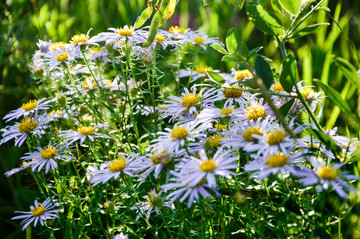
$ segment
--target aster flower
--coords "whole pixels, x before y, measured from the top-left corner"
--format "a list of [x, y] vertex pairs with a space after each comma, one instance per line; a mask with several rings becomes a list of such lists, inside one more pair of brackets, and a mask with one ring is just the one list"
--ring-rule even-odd
[[189, 70], [191, 69], [185, 70], [183, 69], [178, 72], [179, 79], [180, 78], [190, 77], [191, 76], [193, 81], [197, 80], [198, 79], [203, 77], [207, 77], [206, 70], [210, 70], [215, 72], [219, 72], [217, 70], [213, 70], [213, 68], [209, 66], [196, 66], [195, 69], [195, 71]]
[[51, 209], [55, 207], [55, 205], [51, 202], [56, 200], [48, 198], [42, 203], [37, 203], [39, 202], [35, 199], [34, 206], [30, 206], [30, 211], [15, 211], [15, 213], [21, 213], [26, 215], [24, 215], [16, 216], [12, 218], [12, 220], [19, 219], [25, 219], [19, 224], [23, 226], [21, 230], [25, 230], [32, 222], [34, 222], [34, 226], [35, 228], [37, 224], [39, 221], [41, 225], [44, 226], [44, 222], [49, 219], [53, 220], [58, 217], [55, 213], [63, 211], [60, 209]]
[[26, 153], [21, 159], [25, 161], [29, 160], [33, 160], [31, 163], [33, 173], [37, 170], [39, 173], [40, 171], [44, 166], [45, 168], [45, 173], [48, 173], [49, 169], [53, 171], [57, 168], [57, 164], [55, 160], [64, 160], [62, 161], [70, 160], [74, 160], [76, 159], [72, 156], [62, 154], [67, 151], [68, 151], [68, 147], [67, 145], [63, 145], [51, 144], [51, 142], [49, 142], [48, 146], [47, 146], [43, 148], [37, 147], [37, 151], [33, 152]]
[[62, 64], [64, 64], [68, 67], [69, 67], [71, 63], [76, 61], [77, 56], [75, 51], [67, 45], [63, 45], [60, 47], [56, 48], [56, 50], [52, 50], [42, 54], [42, 61], [41, 65], [43, 65], [47, 67], [46, 71], [50, 72]]
[[238, 115], [236, 115], [236, 119], [234, 116], [234, 120], [237, 120], [246, 124], [250, 121], [257, 121], [258, 119], [262, 119], [263, 121], [266, 117], [270, 117], [273, 118], [273, 113], [271, 109], [266, 102], [265, 104], [263, 98], [258, 99], [254, 97], [251, 97], [249, 102], [245, 104], [241, 104], [240, 107], [242, 109], [242, 113]]
[[131, 46], [135, 45], [139, 43], [144, 43], [146, 40], [146, 36], [139, 31], [136, 31], [131, 25], [130, 27], [126, 25], [122, 28], [108, 28], [108, 30], [112, 32], [106, 32], [100, 33], [97, 35], [93, 37], [93, 42], [105, 42], [106, 45], [114, 45], [120, 40], [124, 44], [127, 40]]
[[11, 170], [4, 173], [5, 176], [8, 177], [9, 177], [29, 167], [33, 165], [32, 164], [33, 160], [28, 160], [30, 161], [24, 161], [22, 162], [20, 167], [16, 168], [14, 168]]
[[198, 114], [197, 119], [199, 122], [214, 121], [218, 121], [219, 119], [226, 118], [233, 118], [242, 113], [241, 109], [236, 109], [234, 108], [236, 107], [231, 104], [230, 104], [225, 107], [221, 109], [219, 108], [206, 108], [204, 109]]
[[169, 36], [168, 32], [164, 31], [160, 29], [159, 28], [158, 32], [155, 37], [154, 41], [149, 46], [150, 49], [155, 49], [159, 44], [164, 50], [169, 46], [175, 46], [182, 42], [183, 41], [176, 40], [170, 37]]
[[128, 239], [128, 236], [126, 235], [122, 232], [121, 233], [113, 236], [112, 237], [111, 239]]
[[88, 127], [84, 126], [78, 127], [77, 131], [68, 130], [62, 131], [60, 131], [60, 133], [59, 137], [65, 137], [65, 139], [63, 143], [69, 144], [69, 145], [78, 140], [80, 140], [80, 144], [82, 144], [85, 142], [86, 138], [89, 138], [93, 143], [94, 139], [94, 136], [99, 137], [105, 138], [109, 138], [111, 137], [105, 134], [97, 133], [96, 134], [96, 130], [103, 127], [107, 125], [106, 123], [102, 123], [104, 124], [97, 125], [93, 127]]
[[166, 36], [172, 39], [182, 39], [189, 38], [194, 35], [194, 31], [193, 31], [189, 28], [186, 29], [182, 27], [176, 26], [171, 26], [166, 34], [168, 35]]
[[35, 114], [35, 118], [29, 117], [24, 118], [21, 122], [15, 123], [15, 125], [5, 127], [4, 129], [0, 130], [1, 131], [3, 132], [3, 138], [0, 142], [0, 145], [3, 144], [8, 141], [15, 138], [15, 145], [16, 147], [20, 147], [25, 141], [28, 135], [31, 133], [41, 137], [41, 134], [43, 134], [43, 129], [48, 128], [47, 124], [52, 120], [51, 118], [46, 116], [46, 114], [44, 114], [38, 117]]
[[74, 53], [75, 58], [80, 58], [81, 56], [81, 46], [84, 45], [99, 45], [92, 40], [89, 35], [92, 29], [93, 28], [89, 29], [86, 35], [84, 34], [75, 35], [71, 38], [70, 43], [72, 45]]
[[222, 45], [224, 44], [215, 37], [210, 38], [203, 33], [201, 33], [198, 31], [196, 31], [195, 34], [186, 38], [185, 37], [185, 42], [187, 42], [196, 46], [202, 47], [205, 51], [206, 50], [206, 46], [211, 44], [215, 44], [216, 43]]
[[226, 88], [222, 87], [221, 89], [217, 90], [217, 97], [213, 100], [216, 101], [220, 101], [225, 100], [225, 102], [224, 107], [228, 107], [230, 105], [234, 105], [236, 101], [240, 106], [244, 106], [250, 97], [250, 95], [242, 90], [242, 88], [237, 84], [230, 85], [232, 86]]
[[37, 100], [30, 100], [29, 102], [25, 103], [23, 103], [21, 107], [15, 110], [9, 112], [3, 119], [7, 122], [14, 119], [18, 119], [20, 117], [34, 116], [35, 114], [41, 110], [46, 110], [49, 108], [49, 104], [54, 101], [52, 100], [47, 100], [44, 98]]
[[[140, 179], [143, 180], [149, 176], [154, 170], [155, 172], [155, 178], [158, 178], [159, 175], [164, 168], [171, 164], [174, 160], [173, 155], [166, 152], [166, 150], [158, 151], [160, 150], [155, 150], [152, 154], [148, 154], [144, 159], [142, 163], [143, 169], [147, 170], [140, 175]], [[169, 170], [168, 168], [167, 172], [167, 176], [168, 176]]]
[[93, 61], [101, 61], [105, 64], [111, 61], [108, 56], [109, 54], [106, 48], [107, 47], [92, 47], [87, 51], [86, 58]]

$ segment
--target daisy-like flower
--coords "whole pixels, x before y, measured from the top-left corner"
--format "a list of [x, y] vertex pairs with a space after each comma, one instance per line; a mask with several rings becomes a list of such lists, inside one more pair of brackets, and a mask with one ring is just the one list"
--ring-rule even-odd
[[194, 31], [193, 31], [189, 28], [186, 29], [182, 27], [176, 26], [171, 26], [168, 31], [167, 34], [168, 37], [172, 39], [181, 39], [190, 38], [194, 35]]
[[258, 99], [254, 97], [251, 97], [249, 102], [245, 104], [240, 105], [240, 106], [242, 110], [242, 114], [237, 115], [236, 120], [238, 120], [243, 123], [246, 124], [250, 121], [256, 121], [259, 119], [263, 120], [267, 117], [269, 117], [273, 116], [273, 113], [271, 109], [266, 102], [265, 104], [263, 98]]
[[150, 49], [154, 49], [157, 47], [155, 46], [161, 45], [164, 50], [169, 46], [173, 46], [177, 45], [182, 41], [175, 40], [170, 37], [169, 38], [168, 32], [164, 31], [160, 29], [159, 28], [158, 32], [155, 37], [154, 41], [149, 46]]
[[[163, 169], [169, 165], [174, 161], [173, 155], [166, 152], [166, 150], [162, 150], [162, 151], [157, 150], [152, 153], [154, 154], [148, 154], [146, 158], [144, 158], [144, 160], [142, 164], [143, 168], [147, 170], [140, 175], [140, 179], [143, 180], [149, 176], [154, 170], [155, 172], [155, 178], [157, 178]], [[169, 172], [169, 170], [166, 171]]]
[[[68, 45], [60, 45], [62, 46], [55, 49], [57, 50], [52, 50], [42, 54], [43, 57], [41, 65], [47, 66], [47, 67], [46, 71], [50, 72], [62, 64], [65, 64], [68, 68], [72, 62], [75, 62], [77, 57], [75, 53], [77, 53]], [[51, 45], [50, 48], [51, 50]]]
[[300, 160], [304, 158], [304, 152], [300, 151], [294, 154], [290, 154], [291, 150], [286, 151], [288, 152], [283, 152], [279, 151], [275, 154], [271, 154], [265, 157], [261, 155], [251, 155], [256, 159], [246, 164], [244, 167], [245, 172], [254, 171], [250, 177], [255, 178], [258, 180], [262, 180], [272, 174], [276, 174], [280, 172], [281, 174], [285, 174], [289, 172], [294, 175], [296, 175], [296, 170], [294, 166], [298, 165]]
[[40, 171], [44, 166], [45, 168], [45, 173], [48, 173], [50, 168], [53, 172], [57, 166], [57, 164], [55, 160], [64, 160], [62, 161], [71, 160], [75, 160], [75, 157], [68, 155], [66, 155], [62, 154], [68, 150], [68, 146], [67, 145], [63, 145], [51, 144], [51, 142], [50, 141], [48, 145], [43, 148], [37, 147], [37, 151], [33, 152], [26, 153], [21, 159], [25, 161], [32, 160], [31, 164], [33, 173], [37, 170], [39, 173]]
[[37, 100], [30, 100], [29, 102], [25, 103], [23, 103], [21, 107], [15, 110], [9, 112], [3, 119], [7, 122], [11, 120], [20, 118], [21, 117], [34, 116], [34, 114], [41, 110], [46, 110], [49, 108], [49, 104], [54, 101], [50, 100], [47, 100], [44, 98], [41, 99]]
[[232, 118], [235, 117], [241, 113], [241, 109], [236, 109], [234, 108], [236, 107], [231, 104], [221, 109], [219, 108], [206, 108], [201, 111], [197, 117], [197, 120], [200, 122], [212, 121], [216, 121], [223, 118], [228, 118], [228, 117]]
[[112, 239], [128, 239], [128, 236], [126, 235], [122, 232], [121, 233], [116, 235], [112, 236]]
[[108, 28], [108, 30], [112, 32], [106, 32], [100, 33], [92, 38], [93, 42], [105, 42], [106, 45], [115, 45], [120, 40], [124, 44], [127, 40], [131, 46], [141, 43], [139, 44], [146, 42], [146, 36], [143, 35], [142, 32], [135, 30], [134, 27], [130, 26], [130, 27], [126, 25], [122, 28]]
[[304, 167], [300, 170], [297, 171], [295, 175], [303, 178], [297, 180], [301, 183], [306, 186], [313, 185], [317, 185], [317, 191], [318, 193], [324, 190], [328, 190], [332, 186], [338, 195], [342, 198], [347, 198], [348, 196], [344, 189], [349, 190], [356, 190], [346, 181], [353, 180], [357, 180], [360, 178], [357, 176], [348, 174], [347, 172], [341, 172], [340, 169], [345, 163], [337, 163], [333, 165], [326, 164], [322, 159], [310, 158], [309, 161], [314, 169], [308, 167]]
[[[161, 191], [157, 194], [155, 190], [154, 188], [151, 192], [149, 192], [147, 198], [146, 196], [147, 202], [140, 202], [136, 203], [133, 207], [129, 208], [132, 210], [137, 210], [138, 214], [144, 214], [145, 214], [148, 221], [154, 208], [157, 215], [158, 213], [159, 215], [159, 209], [162, 207], [167, 207], [173, 210], [170, 203], [166, 202], [163, 202], [161, 195], [163, 191]], [[140, 216], [141, 215], [136, 216], [136, 220], [139, 220]]]
[[112, 61], [108, 58], [108, 56], [109, 54], [106, 48], [107, 47], [93, 47], [89, 49], [86, 55], [86, 58], [95, 61], [100, 61], [104, 63], [105, 64]]
[[104, 184], [110, 180], [111, 178], [118, 179], [121, 174], [125, 174], [129, 176], [134, 177], [134, 173], [136, 173], [142, 169], [142, 165], [139, 165], [138, 160], [136, 156], [131, 154], [127, 157], [123, 157], [121, 156], [118, 158], [109, 162], [104, 163], [100, 165], [100, 169], [89, 172], [88, 176], [90, 176], [91, 177], [90, 182], [95, 186], [100, 183]]
[[86, 35], [84, 34], [75, 35], [71, 38], [70, 43], [72, 45], [75, 57], [76, 58], [80, 58], [81, 56], [81, 46], [84, 45], [99, 45], [93, 41], [90, 37], [89, 34], [92, 29], [93, 28], [89, 29]]
[[99, 137], [105, 138], [109, 138], [111, 137], [105, 134], [97, 133], [96, 134], [96, 130], [103, 127], [107, 125], [108, 124], [104, 123], [93, 127], [82, 126], [78, 127], [77, 131], [68, 130], [62, 131], [60, 131], [60, 133], [59, 137], [65, 137], [64, 144], [69, 144], [69, 145], [78, 140], [80, 140], [80, 144], [82, 144], [85, 142], [86, 138], [88, 138], [93, 142], [94, 140], [94, 136]]
[[184, 40], [195, 46], [197, 46], [201, 47], [205, 50], [206, 50], [206, 46], [211, 44], [215, 44], [215, 43], [219, 44], [223, 46], [223, 43], [219, 41], [217, 37], [210, 38], [203, 33], [197, 32], [192, 36]]
[[24, 161], [22, 162], [20, 167], [18, 168], [14, 168], [11, 170], [4, 173], [5, 176], [8, 177], [9, 177], [29, 167], [33, 165], [32, 164], [33, 160], [29, 160], [31, 161]]
[[219, 148], [212, 158], [208, 158], [204, 150], [200, 150], [199, 155], [200, 159], [193, 156], [191, 161], [184, 165], [180, 169], [180, 173], [188, 174], [185, 180], [185, 183], [188, 183], [188, 186], [193, 187], [199, 183], [202, 179], [206, 178], [207, 184], [212, 188], [216, 188], [216, 181], [215, 176], [218, 175], [225, 177], [230, 177], [228, 176], [236, 174], [229, 169], [234, 169], [238, 167], [236, 163], [237, 157], [230, 156], [230, 151], [225, 151], [224, 153], [222, 148]]
[[44, 222], [49, 219], [53, 220], [58, 217], [55, 213], [63, 211], [60, 209], [52, 209], [56, 206], [51, 202], [56, 200], [48, 198], [42, 203], [40, 203], [36, 200], [35, 199], [34, 206], [30, 206], [30, 211], [15, 211], [15, 213], [20, 213], [25, 215], [16, 216], [12, 218], [12, 220], [19, 219], [25, 219], [19, 224], [23, 226], [21, 230], [25, 230], [32, 222], [34, 222], [34, 226], [35, 228], [37, 224], [39, 221], [41, 225], [44, 226]]
[[5, 127], [4, 129], [0, 130], [1, 131], [3, 132], [3, 139], [0, 141], [0, 145], [3, 144], [8, 141], [15, 138], [15, 145], [16, 147], [20, 147], [25, 141], [27, 137], [30, 133], [39, 136], [40, 138], [42, 133], [43, 135], [43, 129], [47, 128], [49, 122], [53, 120], [52, 119], [44, 114], [40, 116], [35, 115], [35, 118], [29, 117], [24, 118], [21, 122], [19, 122], [14, 125]]
[[243, 70], [237, 70], [233, 68], [231, 70], [231, 74], [223, 73], [221, 74], [223, 77], [226, 83], [230, 85], [237, 83], [240, 81], [249, 79], [253, 78], [253, 77], [252, 73], [248, 70], [247, 69]]
[[179, 78], [191, 77], [189, 76], [191, 76], [193, 81], [194, 81], [200, 78], [205, 77], [207, 76], [206, 71], [206, 70], [210, 70], [216, 72], [218, 72], [218, 70], [212, 70], [214, 69], [210, 66], [196, 66], [195, 69], [195, 71], [190, 70], [183, 70], [185, 69], [180, 70], [178, 74]]
[[249, 94], [241, 90], [243, 89], [237, 84], [234, 84], [229, 87], [225, 88], [220, 88], [222, 89], [217, 90], [217, 96], [214, 100], [214, 101], [218, 101], [225, 100], [225, 102], [224, 107], [228, 107], [230, 105], [234, 105], [236, 101], [240, 106], [241, 106], [245, 104], [250, 96]]

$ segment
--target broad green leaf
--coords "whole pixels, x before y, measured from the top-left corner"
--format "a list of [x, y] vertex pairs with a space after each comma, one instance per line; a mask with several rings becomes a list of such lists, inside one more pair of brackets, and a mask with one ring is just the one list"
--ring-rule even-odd
[[215, 1], [213, 0], [203, 0], [204, 7], [205, 6], [210, 4]]
[[335, 60], [336, 65], [339, 67], [346, 77], [350, 80], [360, 89], [360, 81], [358, 76], [357, 71], [353, 65], [346, 60], [340, 57], [336, 57]]
[[258, 84], [256, 83], [254, 78], [250, 78], [252, 79], [249, 79], [238, 81], [239, 84], [246, 86], [253, 89], [258, 89]]
[[291, 100], [282, 105], [279, 109], [279, 113], [284, 117], [286, 117], [288, 114], [295, 101], [295, 99], [291, 99]]
[[[294, 86], [292, 82], [296, 82], [296, 73], [297, 71], [295, 57], [291, 54], [289, 54], [284, 60], [284, 61], [281, 68], [280, 78], [279, 76], [280, 83], [284, 89], [286, 91], [290, 93], [292, 90], [293, 86]], [[294, 78], [293, 80], [291, 79]]]
[[135, 28], [140, 28], [147, 20], [148, 19], [149, 19], [152, 13], [152, 7], [149, 7], [144, 10], [143, 11], [137, 20], [135, 26]]
[[353, 114], [353, 113], [349, 105], [348, 104], [336, 90], [330, 86], [318, 80], [314, 80], [314, 81], [325, 93], [329, 99], [331, 101], [337, 106], [339, 107], [341, 111], [342, 111], [346, 114]]
[[223, 54], [228, 54], [228, 53], [225, 48], [221, 45], [217, 43], [215, 43], [210, 46], [219, 52]]
[[262, 31], [269, 34], [278, 36], [284, 34], [284, 29], [281, 21], [274, 13], [269, 11], [265, 9], [259, 5], [246, 5], [245, 9], [246, 7], [247, 14], [250, 20], [253, 21], [256, 26], [257, 27]]
[[233, 28], [229, 30], [226, 37], [226, 46], [229, 53], [231, 54], [236, 50], [239, 43], [239, 37], [237, 31]]
[[245, 0], [227, 0], [227, 2], [231, 4], [235, 7], [237, 8], [237, 6], [240, 10], [242, 9], [245, 2]]
[[270, 66], [268, 63], [262, 56], [258, 55], [257, 54], [255, 61], [255, 71], [257, 75], [261, 78], [267, 88], [269, 89], [273, 83], [273, 74]]
[[225, 81], [223, 77], [217, 73], [210, 70], [206, 70], [206, 73], [210, 79], [214, 81], [215, 83], [220, 84], [220, 85], [224, 83]]
[[283, 9], [279, 1], [280, 0], [271, 0], [271, 4], [273, 9], [278, 12], [283, 12]]
[[253, 49], [249, 51], [248, 57], [249, 57], [259, 52], [263, 47], [261, 46], [259, 47], [253, 48]]
[[222, 57], [221, 61], [228, 62], [240, 62], [238, 61], [240, 60], [235, 57], [231, 55], [226, 55]]
[[246, 59], [247, 58], [249, 54], [249, 50], [245, 43], [244, 42], [240, 42], [240, 43], [237, 48], [238, 56], [243, 59]]
[[310, 25], [298, 31], [294, 34], [293, 34], [291, 38], [297, 38], [302, 37], [317, 31], [323, 27], [329, 25], [329, 23], [318, 23], [320, 24], [316, 24]]
[[284, 8], [286, 10], [290, 13], [294, 15], [297, 15], [300, 10], [301, 6], [301, 0], [280, 0], [280, 3]]

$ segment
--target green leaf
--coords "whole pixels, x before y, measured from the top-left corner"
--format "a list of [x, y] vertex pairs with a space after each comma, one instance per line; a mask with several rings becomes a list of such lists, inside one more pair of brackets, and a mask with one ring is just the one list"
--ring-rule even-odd
[[281, 21], [274, 13], [269, 11], [265, 9], [259, 5], [246, 5], [246, 8], [247, 14], [250, 20], [253, 21], [257, 28], [258, 28], [262, 31], [269, 34], [278, 36], [284, 34], [284, 29]]
[[308, 128], [307, 131], [322, 142], [323, 143], [335, 154], [333, 155], [337, 155], [337, 156], [342, 154], [341, 148], [339, 146], [335, 141], [331, 139], [331, 137], [324, 133], [316, 129]]
[[249, 54], [249, 50], [245, 43], [244, 42], [240, 42], [240, 43], [237, 48], [238, 56], [240, 56], [240, 58], [245, 59], [247, 58]]
[[270, 89], [270, 88], [273, 83], [273, 74], [270, 66], [268, 63], [262, 56], [258, 55], [257, 54], [255, 61], [255, 71], [257, 75], [261, 78], [267, 88]]
[[206, 70], [206, 73], [210, 79], [216, 83], [221, 85], [222, 84], [226, 81], [225, 80], [222, 76], [217, 73], [210, 70]]
[[228, 54], [228, 53], [225, 48], [221, 45], [217, 43], [215, 43], [210, 46], [219, 52], [223, 54]]
[[301, 0], [280, 0], [280, 3], [284, 8], [286, 10], [290, 13], [294, 15], [297, 15], [300, 10], [301, 6]]
[[291, 100], [287, 102], [279, 108], [279, 113], [284, 117], [286, 117], [288, 114], [295, 101], [295, 99], [291, 99]]
[[237, 31], [233, 28], [229, 30], [226, 37], [226, 46], [229, 53], [232, 54], [237, 48], [239, 41], [239, 37]]
[[145, 9], [138, 18], [136, 22], [135, 27], [136, 29], [141, 27], [150, 17], [152, 13], [152, 7], [149, 7]]
[[[279, 76], [280, 83], [286, 92], [291, 92], [294, 85], [293, 86], [293, 82], [296, 82], [296, 78], [297, 68], [295, 58], [292, 54], [289, 54], [284, 60], [284, 61], [281, 68], [280, 78]], [[292, 79], [293, 77], [293, 81]]]
[[335, 60], [336, 65], [339, 67], [346, 77], [350, 80], [356, 85], [359, 90], [360, 88], [360, 81], [356, 70], [354, 66], [346, 60], [340, 57], [336, 57]]
[[231, 4], [235, 7], [237, 7], [241, 10], [242, 9], [245, 2], [245, 0], [227, 0], [227, 2]]
[[240, 60], [235, 57], [231, 55], [226, 55], [222, 57], [221, 61], [228, 62], [240, 62], [238, 61]]
[[283, 9], [279, 1], [280, 0], [271, 0], [271, 4], [273, 9], [278, 12], [283, 12]]
[[291, 38], [297, 38], [305, 36], [317, 31], [323, 27], [329, 25], [329, 23], [318, 23], [320, 24], [316, 24], [310, 25], [298, 31], [294, 34], [293, 34]]
[[248, 57], [250, 57], [255, 54], [259, 52], [263, 47], [264, 46], [260, 46], [260, 47], [253, 48], [253, 49], [249, 51]]
[[252, 79], [249, 79], [238, 81], [239, 84], [246, 86], [253, 89], [258, 89], [258, 84], [256, 83], [254, 78], [250, 78]]
[[353, 113], [349, 105], [348, 104], [336, 90], [330, 86], [318, 80], [314, 80], [314, 81], [325, 93], [329, 99], [331, 101], [337, 106], [339, 107], [341, 111], [347, 114], [353, 114]]
[[205, 6], [210, 4], [215, 1], [213, 0], [203, 0], [204, 7]]

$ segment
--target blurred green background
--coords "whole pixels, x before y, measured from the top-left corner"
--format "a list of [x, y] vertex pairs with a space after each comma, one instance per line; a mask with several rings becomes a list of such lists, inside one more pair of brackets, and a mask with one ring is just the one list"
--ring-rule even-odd
[[[22, 103], [34, 98], [34, 93], [38, 92], [28, 65], [31, 61], [31, 56], [37, 48], [37, 39], [68, 42], [74, 34], [86, 33], [92, 27], [91, 36], [103, 31], [110, 27], [121, 27], [125, 25], [132, 25], [141, 12], [146, 6], [146, 0], [88, 0], [76, 1], [64, 0], [42, 1], [32, 0], [7, 0], [0, 3], [1, 34], [0, 55], [0, 118], [4, 117], [9, 111], [20, 107]], [[301, 80], [306, 80], [310, 85], [314, 78], [327, 82], [341, 93], [355, 112], [359, 113], [359, 97], [354, 86], [346, 79], [331, 59], [333, 55], [340, 56], [346, 59], [359, 69], [359, 64], [355, 50], [351, 48], [347, 38], [324, 12], [320, 11], [308, 19], [306, 24], [330, 22], [329, 26], [309, 36], [294, 40], [287, 45], [288, 49], [294, 53], [298, 60]], [[203, 6], [202, 0], [180, 0], [175, 13], [162, 29], [166, 29], [171, 25], [178, 25], [194, 29], [203, 28], [210, 36], [224, 39], [228, 30], [235, 26], [242, 39], [250, 49], [260, 46], [265, 46], [261, 53], [274, 61], [270, 65], [278, 70], [282, 60], [279, 49], [275, 46], [273, 37], [262, 34], [248, 19], [245, 10], [236, 9], [224, 0], [218, 0], [207, 6]], [[19, 221], [9, 221], [15, 210], [28, 210], [29, 206], [40, 193], [36, 188], [30, 176], [17, 174], [9, 178], [0, 176], [1, 189], [0, 196], [0, 231], [4, 238], [24, 238], [25, 234], [18, 225]], [[346, 1], [326, 1], [325, 6], [329, 6], [330, 13], [355, 45], [356, 49], [360, 49], [360, 0], [348, 0]], [[13, 140], [0, 147], [1, 176], [5, 172], [19, 165], [19, 159], [27, 150], [13, 147]], [[325, 101], [324, 114], [321, 120], [322, 125], [331, 128], [337, 125], [341, 134], [346, 134], [349, 123], [341, 115], [340, 111], [329, 102]], [[237, 66], [230, 63], [221, 62], [222, 55], [209, 48], [207, 55], [201, 54], [199, 64], [209, 65], [216, 69], [229, 72], [231, 68]], [[355, 212], [348, 215], [344, 224], [344, 233], [355, 238], [360, 238], [360, 218]], [[288, 21], [281, 13], [277, 13], [286, 25]], [[357, 136], [357, 132], [350, 127], [351, 136]], [[5, 128], [5, 122], [0, 120], [0, 128]], [[271, 4], [267, 2], [266, 6], [271, 10]]]

